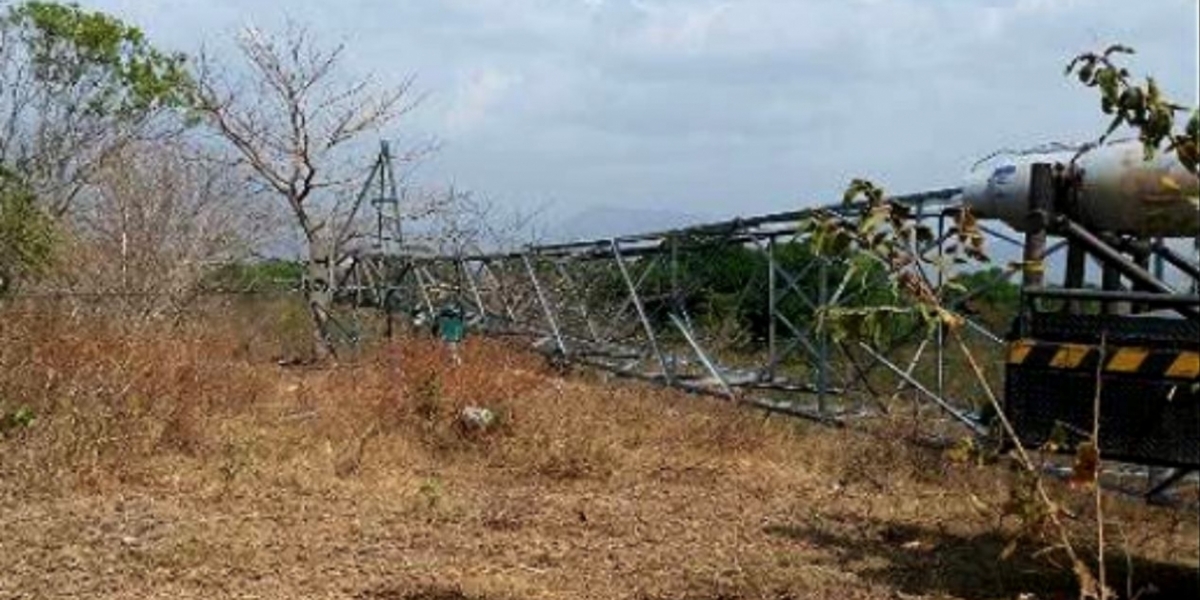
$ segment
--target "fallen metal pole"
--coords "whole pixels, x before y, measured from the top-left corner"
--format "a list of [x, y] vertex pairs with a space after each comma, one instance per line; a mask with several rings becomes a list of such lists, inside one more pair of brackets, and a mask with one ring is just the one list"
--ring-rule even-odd
[[637, 288], [622, 257], [618, 239], [611, 240], [612, 252], [622, 277], [627, 287], [632, 302], [642, 324], [649, 343], [658, 360], [664, 377], [669, 384], [672, 380], [672, 373], [664, 354], [661, 350], [645, 309], [637, 292]]
[[705, 368], [710, 374], [719, 384], [725, 392], [731, 399], [736, 398], [727, 381], [696, 341], [691, 333], [688, 329], [682, 322], [677, 315], [671, 313], [670, 318], [675, 325], [684, 337]]
[[530, 260], [527, 255], [523, 255], [522, 258], [529, 277], [548, 324], [550, 327], [559, 350], [561, 354], [564, 358], [568, 356], [568, 351], [564, 341], [556, 319]]
[[889, 360], [876, 352], [867, 344], [859, 342], [859, 346], [874, 358], [898, 376], [905, 380], [914, 388], [929, 398], [952, 417], [979, 435], [985, 434], [988, 430], [974, 419], [952, 406], [943, 399], [929, 390], [918, 381], [902, 371]]

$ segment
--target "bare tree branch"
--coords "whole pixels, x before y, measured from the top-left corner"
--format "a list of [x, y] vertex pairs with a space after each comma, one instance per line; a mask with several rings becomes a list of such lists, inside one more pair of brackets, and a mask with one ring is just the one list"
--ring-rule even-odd
[[[220, 68], [207, 57], [202, 57], [195, 77], [196, 109], [213, 131], [227, 142], [248, 176], [274, 192], [288, 208], [306, 243], [309, 279], [308, 298], [318, 331], [324, 330], [331, 300], [329, 272], [351, 238], [347, 233], [360, 212], [362, 198], [352, 199], [352, 184], [360, 175], [349, 154], [364, 134], [378, 131], [414, 108], [421, 98], [412, 98], [413, 77], [407, 78], [394, 88], [380, 89], [368, 78], [348, 82], [340, 76], [344, 47], [320, 48], [305, 29], [290, 24], [282, 34], [274, 36], [250, 27], [240, 35], [236, 43], [249, 70], [243, 79], [236, 76], [237, 71]], [[319, 336], [318, 349], [330, 350], [326, 337]]]

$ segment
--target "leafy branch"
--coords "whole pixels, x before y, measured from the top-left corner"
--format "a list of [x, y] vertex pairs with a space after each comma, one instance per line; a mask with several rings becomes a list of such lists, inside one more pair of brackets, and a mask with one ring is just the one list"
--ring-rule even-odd
[[54, 229], [51, 218], [36, 206], [36, 197], [27, 184], [15, 173], [0, 165], [0, 296], [4, 295], [21, 279], [40, 273], [49, 263], [54, 246]]
[[29, 1], [14, 6], [0, 19], [22, 33], [36, 77], [45, 83], [66, 89], [84, 81], [96, 81], [96, 93], [83, 108], [95, 115], [121, 114], [131, 116], [162, 107], [178, 108], [184, 105], [188, 79], [184, 54], [163, 52], [151, 46], [141, 30], [105, 13], [88, 11], [75, 4], [39, 1]]
[[[868, 180], [854, 179], [843, 196], [844, 212], [820, 211], [801, 227], [812, 237], [814, 251], [820, 256], [845, 260], [853, 268], [864, 261], [880, 265], [887, 274], [886, 296], [891, 303], [852, 308], [832, 307], [824, 309], [823, 320], [835, 337], [864, 337], [878, 341], [887, 322], [899, 314], [915, 315], [926, 327], [962, 324], [962, 318], [943, 306], [945, 291], [954, 289], [953, 285], [940, 285], [951, 266], [990, 261], [984, 249], [984, 237], [975, 219], [968, 210], [957, 210], [952, 214], [953, 224], [945, 233], [945, 240], [938, 240], [930, 226], [917, 219], [913, 206], [888, 198], [884, 190]], [[942, 251], [931, 257], [929, 250], [942, 243]]]
[[[1092, 488], [1097, 509], [1099, 553], [1099, 579], [1075, 548], [1065, 520], [1069, 515], [1050, 495], [1034, 455], [1025, 448], [961, 331], [964, 320], [946, 306], [946, 270], [951, 266], [987, 262], [983, 235], [969, 210], [954, 213], [955, 224], [941, 240], [913, 213], [912, 207], [890, 200], [883, 189], [866, 180], [855, 179], [848, 185], [843, 203], [858, 210], [820, 213], [805, 225], [819, 253], [849, 261], [868, 259], [887, 268], [890, 303], [827, 312], [820, 321], [836, 335], [878, 338], [878, 328], [898, 314], [914, 315], [929, 328], [940, 327], [965, 358], [998, 421], [1000, 431], [1013, 449], [1011, 453], [1022, 475], [1001, 513], [1021, 518], [1023, 535], [1037, 531], [1057, 539], [1050, 549], [1065, 552], [1083, 598], [1105, 600], [1114, 596], [1106, 582], [1102, 501], [1096, 479], [1099, 471], [1099, 380], [1094, 410], [1094, 420], [1090, 439], [1078, 449], [1071, 483]], [[1200, 111], [1193, 109], [1185, 128], [1176, 130], [1177, 115], [1189, 109], [1166, 98], [1152, 77], [1139, 84], [1116, 59], [1134, 52], [1129, 47], [1114, 45], [1101, 52], [1080, 53], [1066, 67], [1066, 75], [1076, 75], [1084, 85], [1100, 90], [1102, 113], [1112, 116], [1109, 125], [1096, 143], [1081, 150], [1076, 157], [1101, 144], [1123, 126], [1136, 130], [1148, 161], [1161, 151], [1174, 153], [1183, 166], [1194, 174], [1200, 154]], [[930, 257], [926, 249], [941, 245], [936, 257]], [[1015, 540], [1003, 554], [1010, 554], [1015, 547]]]
[[1118, 57], [1136, 53], [1132, 48], [1115, 43], [1100, 52], [1085, 52], [1072, 59], [1066, 67], [1065, 74], [1069, 76], [1073, 74], [1087, 87], [1099, 89], [1102, 113], [1112, 118], [1104, 134], [1097, 140], [1096, 145], [1102, 144], [1120, 127], [1127, 126], [1138, 131], [1138, 138], [1143, 145], [1146, 160], [1152, 159], [1165, 143], [1167, 152], [1174, 153], [1187, 170], [1195, 173], [1200, 162], [1200, 109], [1192, 108], [1190, 117], [1182, 130], [1175, 131], [1176, 116], [1187, 111], [1187, 107], [1171, 101], [1165, 97], [1154, 78], [1148, 76], [1141, 85], [1135, 81], [1128, 70], [1118, 63]]
[[[939, 286], [950, 266], [988, 263], [983, 234], [968, 210], [954, 211], [954, 224], [941, 240], [915, 215], [911, 206], [888, 199], [883, 189], [868, 181], [856, 179], [848, 187], [843, 202], [859, 209], [847, 217], [831, 213], [821, 214], [807, 225], [821, 251], [845, 260], [865, 257], [884, 265], [891, 271], [888, 280], [893, 304], [830, 312], [824, 322], [835, 336], [874, 337], [872, 327], [879, 326], [901, 312], [915, 316], [930, 329], [941, 327], [964, 357], [998, 421], [1002, 433], [1013, 449], [1012, 455], [1021, 472], [1021, 479], [1013, 488], [1013, 495], [1002, 509], [1003, 513], [1019, 517], [1022, 523], [1021, 535], [1041, 532], [1055, 539], [1051, 548], [1062, 550], [1066, 554], [1084, 597], [1102, 600], [1109, 597], [1075, 547], [1064, 517], [1067, 513], [1051, 495], [1042, 478], [1040, 465], [1022, 443], [1015, 429], [1004, 413], [999, 398], [993, 390], [982, 367], [962, 334], [964, 319], [946, 305], [946, 286]], [[943, 246], [937, 256], [930, 256], [927, 250], [938, 243]], [[1009, 555], [1015, 548], [1015, 540], [1004, 552]]]

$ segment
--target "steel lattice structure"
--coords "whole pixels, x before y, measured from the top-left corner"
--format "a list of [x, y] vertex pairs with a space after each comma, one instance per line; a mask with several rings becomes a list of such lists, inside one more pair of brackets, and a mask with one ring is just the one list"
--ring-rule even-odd
[[[854, 305], [857, 292], [827, 258], [809, 255], [801, 264], [785, 264], [778, 259], [779, 249], [808, 239], [800, 224], [816, 214], [849, 211], [845, 206], [830, 207], [761, 216], [656, 233], [570, 243], [527, 247], [516, 251], [446, 256], [358, 254], [341, 279], [341, 296], [361, 304], [390, 307], [429, 319], [445, 306], [463, 307], [471, 324], [487, 333], [531, 336], [536, 347], [560, 360], [597, 367], [620, 375], [650, 380], [696, 392], [740, 399], [766, 408], [829, 421], [882, 408], [873, 398], [904, 392], [924, 397], [960, 423], [977, 432], [982, 428], [971, 414], [979, 403], [947, 393], [945, 346], [933, 334], [906, 340], [907, 352], [862, 341], [835, 340], [814, 321], [803, 322], [784, 305], [801, 306], [803, 315], [812, 316], [832, 307]], [[687, 272], [687, 256], [729, 246], [750, 249], [766, 259], [752, 278], [759, 282], [740, 303], [760, 305], [769, 319], [765, 338], [751, 350], [726, 351], [713, 324], [701, 321], [689, 308], [704, 282]], [[920, 217], [934, 222], [943, 235], [925, 251], [935, 254], [946, 241], [945, 223], [958, 189], [943, 189], [894, 199], [912, 206]], [[1002, 333], [963, 314], [973, 333], [998, 348], [1004, 339]], [[890, 373], [894, 389], [881, 389], [879, 371]], [[931, 371], [931, 381], [918, 376], [917, 371]]]
[[[388, 250], [381, 226], [379, 251], [355, 253], [338, 278], [339, 297], [355, 304], [385, 308], [389, 316], [404, 313], [415, 323], [431, 323], [445, 310], [458, 311], [474, 329], [492, 335], [521, 336], [559, 364], [578, 364], [699, 393], [729, 398], [762, 408], [832, 423], [890, 410], [898, 396], [911, 397], [927, 422], [952, 423], [978, 435], [985, 432], [989, 394], [1003, 394], [1005, 362], [1017, 314], [987, 315], [975, 310], [974, 300], [1022, 275], [1021, 307], [1054, 305], [1062, 312], [1078, 312], [1084, 303], [1098, 304], [1103, 313], [1138, 313], [1162, 305], [1195, 319], [1200, 262], [1166, 243], [1093, 235], [1064, 217], [1052, 237], [1018, 234], [1000, 223], [981, 224], [994, 259], [1015, 258], [989, 280], [975, 277], [969, 290], [957, 285], [978, 266], [947, 267], [930, 276], [945, 305], [966, 324], [961, 330], [984, 372], [988, 390], [966, 370], [962, 346], [949, 342], [945, 328], [909, 327], [885, 340], [834, 338], [821, 321], [833, 309], [869, 305], [870, 283], [853, 282], [853, 270], [818, 254], [792, 251], [810, 241], [805, 222], [816, 216], [852, 216], [855, 206], [831, 206], [731, 220], [666, 231], [568, 243], [533, 245], [510, 251], [445, 254]], [[959, 242], [952, 229], [961, 190], [949, 188], [893, 198], [936, 235], [918, 251], [927, 258], [948, 255]], [[737, 307], [753, 307], [760, 331], [752, 336], [732, 329], [704, 303], [722, 272], [704, 265], [731, 251], [757, 257], [740, 265], [743, 290], [730, 301]], [[382, 160], [371, 181], [387, 181]]]

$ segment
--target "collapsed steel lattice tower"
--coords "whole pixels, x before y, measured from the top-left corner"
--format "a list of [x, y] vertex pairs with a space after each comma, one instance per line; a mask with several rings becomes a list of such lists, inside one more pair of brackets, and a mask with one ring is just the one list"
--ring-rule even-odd
[[[554, 359], [833, 423], [889, 410], [900, 396], [912, 398], [931, 428], [944, 432], [950, 423], [980, 435], [987, 430], [988, 389], [962, 376], [964, 350], [949, 342], [944, 328], [900, 327], [886, 340], [836, 338], [820, 321], [832, 309], [865, 305], [871, 288], [854, 279], [854, 271], [824, 256], [792, 252], [809, 241], [805, 220], [820, 214], [852, 217], [856, 207], [839, 205], [704, 224], [669, 231], [490, 252], [445, 254], [380, 251], [355, 255], [339, 280], [342, 298], [430, 321], [447, 304], [459, 308], [475, 329], [489, 334], [522, 336]], [[994, 390], [1004, 390], [1003, 406], [1026, 442], [1040, 444], [1063, 428], [1073, 436], [1090, 420], [1097, 372], [1104, 383], [1102, 430], [1111, 457], [1176, 469], [1150, 486], [1155, 494], [1200, 466], [1200, 261], [1163, 237], [1200, 236], [1200, 215], [1146, 196], [1159, 181], [1146, 179], [1145, 172], [1182, 178], [1186, 193], [1194, 193], [1194, 180], [1158, 165], [1126, 162], [1127, 145], [1101, 148], [1091, 162], [1076, 163], [1069, 153], [1036, 153], [996, 159], [964, 186], [895, 197], [936, 234], [918, 253], [942, 257], [957, 242], [951, 221], [964, 204], [979, 212], [994, 256], [1018, 258], [966, 291], [954, 287], [969, 271], [940, 270], [931, 276], [947, 308], [956, 312]], [[755, 306], [762, 332], [734, 344], [726, 323], [707, 318], [695, 300], [706, 296], [705, 260], [719, 260], [719, 250], [740, 249], [755, 257], [738, 304]], [[1021, 276], [1019, 311], [1012, 315], [981, 315], [974, 301]], [[384, 161], [371, 177], [388, 181]], [[1171, 310], [1173, 317], [1150, 315], [1153, 309]], [[1089, 281], [1089, 257], [1100, 282]], [[1160, 212], [1125, 205], [1136, 200]]]

